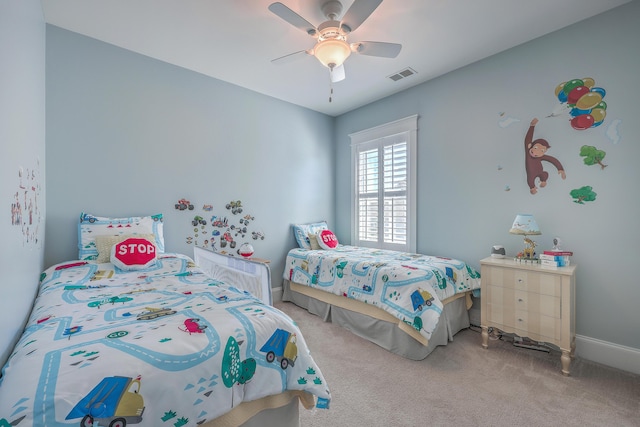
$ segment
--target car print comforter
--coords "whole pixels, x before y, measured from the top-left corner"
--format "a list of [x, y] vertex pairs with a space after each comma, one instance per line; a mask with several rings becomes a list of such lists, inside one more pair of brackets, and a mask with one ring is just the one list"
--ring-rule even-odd
[[301, 332], [287, 315], [228, 283], [223, 283], [207, 277], [188, 256], [177, 254], [161, 254], [155, 267], [140, 271], [122, 272], [110, 264], [80, 261], [57, 264], [42, 273], [39, 292], [25, 330], [3, 369], [0, 381], [0, 425], [39, 426], [137, 425], [142, 426], [194, 426], [216, 418], [243, 402], [281, 393], [288, 390], [304, 390], [316, 396], [316, 407], [328, 407], [330, 394], [321, 371], [311, 356]]
[[377, 306], [419, 331], [422, 336], [428, 340], [436, 327], [443, 308], [443, 301], [454, 296], [480, 288], [480, 273], [462, 261], [455, 259], [346, 245], [341, 245], [331, 250], [310, 250], [298, 248], [290, 250], [287, 256], [284, 273], [284, 278], [296, 283]]

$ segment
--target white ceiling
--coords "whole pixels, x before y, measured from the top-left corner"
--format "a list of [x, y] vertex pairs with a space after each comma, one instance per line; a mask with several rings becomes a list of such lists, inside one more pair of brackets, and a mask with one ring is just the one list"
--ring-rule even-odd
[[[354, 54], [345, 61], [346, 79], [334, 84], [333, 100], [329, 102], [329, 71], [310, 55], [293, 62], [275, 65], [270, 60], [313, 47], [315, 40], [269, 11], [268, 6], [275, 0], [42, 0], [46, 22], [111, 44], [332, 116], [338, 115], [579, 21], [626, 3], [631, 0], [384, 0], [365, 22], [349, 36], [348, 41], [383, 41], [403, 44], [402, 51], [394, 60]], [[316, 27], [326, 19], [319, 8], [325, 0], [280, 0]], [[410, 66], [417, 73], [395, 82], [387, 77]], [[344, 13], [354, 0], [343, 0]]]

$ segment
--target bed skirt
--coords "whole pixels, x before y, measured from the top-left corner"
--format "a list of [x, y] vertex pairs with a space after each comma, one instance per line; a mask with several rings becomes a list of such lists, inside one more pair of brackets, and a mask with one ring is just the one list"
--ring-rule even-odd
[[302, 391], [287, 391], [277, 395], [268, 396], [254, 401], [243, 402], [232, 410], [224, 415], [201, 425], [205, 427], [260, 427], [274, 425], [285, 427], [299, 427], [299, 405], [301, 402], [306, 409], [312, 409], [315, 405], [314, 397], [310, 393]]
[[437, 326], [428, 341], [413, 328], [381, 309], [377, 307], [355, 300], [328, 293], [284, 279], [282, 300], [291, 302], [320, 317], [325, 321], [331, 321], [359, 336], [370, 341], [391, 352], [412, 360], [423, 360], [438, 346], [448, 344], [456, 333], [470, 326], [468, 311], [472, 304], [471, 292], [462, 293], [443, 301], [444, 307]]

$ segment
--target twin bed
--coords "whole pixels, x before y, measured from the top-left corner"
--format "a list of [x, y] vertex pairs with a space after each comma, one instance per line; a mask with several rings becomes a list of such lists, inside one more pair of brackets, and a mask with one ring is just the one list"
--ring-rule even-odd
[[323, 318], [338, 324], [394, 353], [413, 360], [425, 359], [438, 345], [446, 345], [458, 331], [470, 327], [468, 311], [472, 304], [471, 294], [480, 290], [480, 273], [465, 262], [456, 259], [336, 244], [331, 247], [324, 245], [314, 245], [314, 239], [321, 243], [323, 234], [328, 228], [327, 222], [293, 225], [294, 233], [299, 247], [289, 251], [286, 260], [283, 280], [283, 300], [292, 302]]
[[[235, 258], [232, 264], [205, 251], [196, 251], [196, 256], [208, 272], [186, 255], [163, 252], [162, 217], [109, 218], [81, 215], [79, 259], [54, 265], [42, 273], [38, 294], [23, 334], [5, 364], [0, 381], [0, 425], [25, 426], [190, 426], [223, 426], [298, 425], [299, 401], [306, 407], [328, 407], [331, 396], [321, 370], [316, 364], [299, 329], [288, 316], [237, 285], [256, 285], [256, 294], [269, 287], [268, 270], [259, 264]], [[118, 236], [122, 239], [110, 247], [102, 247], [100, 235]], [[129, 249], [145, 256], [133, 262], [125, 258]], [[97, 262], [107, 251], [111, 252], [106, 262]]]

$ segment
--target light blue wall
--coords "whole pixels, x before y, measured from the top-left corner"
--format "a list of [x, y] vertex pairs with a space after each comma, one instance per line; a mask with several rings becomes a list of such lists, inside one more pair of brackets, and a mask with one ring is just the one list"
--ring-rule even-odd
[[[637, 42], [640, 38], [640, 2], [636, 1], [418, 86], [341, 116], [336, 120], [336, 212], [350, 212], [350, 143], [348, 134], [414, 114], [419, 114], [418, 143], [418, 252], [462, 258], [479, 268], [479, 260], [488, 256], [492, 244], [503, 244], [511, 256], [523, 248], [522, 238], [507, 234], [516, 213], [533, 213], [543, 233], [535, 239], [541, 249], [551, 249], [553, 237], [559, 236], [575, 254], [572, 260], [577, 266], [577, 334], [640, 350], [638, 276], [635, 260], [638, 252], [640, 201], [635, 195], [640, 179], [640, 121], [637, 116], [640, 97], [640, 57]], [[572, 129], [567, 118], [547, 118], [560, 103], [553, 92], [557, 85], [568, 80], [590, 76], [606, 90], [607, 116], [601, 127], [580, 131]], [[548, 186], [535, 195], [529, 193], [524, 170], [524, 137], [534, 116], [540, 119], [534, 136], [547, 138], [551, 145], [548, 154], [561, 160], [568, 176], [563, 182], [550, 164], [544, 167], [550, 174]], [[585, 165], [578, 152], [583, 145], [592, 145], [606, 151], [606, 169]], [[569, 195], [571, 189], [591, 185], [597, 194], [597, 201], [581, 205], [574, 203]], [[349, 215], [336, 215], [336, 231], [340, 239], [346, 241], [350, 238]], [[621, 141], [614, 143], [605, 136], [606, 127], [619, 119]], [[498, 123], [510, 116], [519, 122], [503, 128]]]
[[[640, 124], [636, 117], [640, 97], [638, 49], [640, 5], [637, 1], [459, 70], [334, 119], [53, 27], [47, 27], [47, 208], [46, 265], [75, 257], [76, 216], [83, 210], [106, 216], [165, 212], [167, 250], [190, 253], [191, 248], [183, 240], [190, 230], [185, 214], [172, 209], [174, 201], [181, 197], [216, 205], [240, 198], [253, 214], [268, 238], [256, 246], [258, 256], [271, 259], [275, 287], [279, 284], [286, 250], [295, 244], [289, 228], [290, 223], [328, 219], [342, 242], [348, 243], [350, 233], [350, 151], [348, 134], [413, 114], [419, 114], [418, 251], [462, 258], [477, 266], [493, 244], [504, 244], [511, 255], [523, 248], [521, 239], [507, 232], [517, 212], [533, 212], [544, 234], [536, 238], [541, 248], [550, 248], [553, 236], [561, 236], [577, 265], [577, 333], [583, 336], [640, 350], [637, 286], [633, 263], [638, 234], [634, 225], [640, 209], [633, 190], [640, 179], [638, 169]], [[552, 91], [560, 82], [589, 76], [607, 90], [608, 115], [603, 126], [583, 131], [572, 130], [566, 118], [545, 118], [560, 104]], [[550, 185], [531, 196], [525, 182], [523, 138], [532, 117], [540, 117], [535, 136], [548, 138], [553, 148], [548, 153], [562, 160], [568, 177], [562, 181], [550, 165]], [[593, 145], [606, 151], [606, 169], [584, 165], [578, 151], [582, 145]], [[596, 202], [579, 205], [570, 200], [569, 191], [590, 184], [598, 194]], [[608, 125], [619, 119], [621, 140], [615, 144], [604, 135]], [[506, 116], [520, 120], [505, 128], [499, 124]]]
[[[8, 356], [22, 329], [37, 289], [39, 275], [43, 267], [45, 198], [44, 174], [45, 140], [45, 26], [40, 0], [0, 0], [0, 145], [1, 149], [0, 164], [0, 237], [0, 269], [2, 275], [0, 289], [0, 367]], [[17, 192], [23, 214], [21, 219], [12, 215], [11, 207], [15, 203]]]
[[325, 219], [333, 221], [333, 171], [332, 118], [190, 71], [155, 60], [52, 26], [47, 26], [47, 170], [48, 192], [46, 250], [46, 264], [77, 258], [76, 231], [79, 213], [83, 211], [103, 216], [139, 215], [164, 213], [166, 251], [192, 254], [193, 248], [186, 243], [186, 237], [195, 235], [190, 221], [196, 212], [176, 211], [173, 204], [180, 198], [189, 198], [199, 210], [204, 203], [214, 205], [211, 214], [224, 214], [238, 222], [224, 207], [230, 200], [241, 200], [247, 213], [256, 217], [249, 229], [264, 232], [264, 241], [253, 241], [257, 257], [271, 259], [273, 286], [280, 286], [286, 251], [296, 245], [289, 224]]

